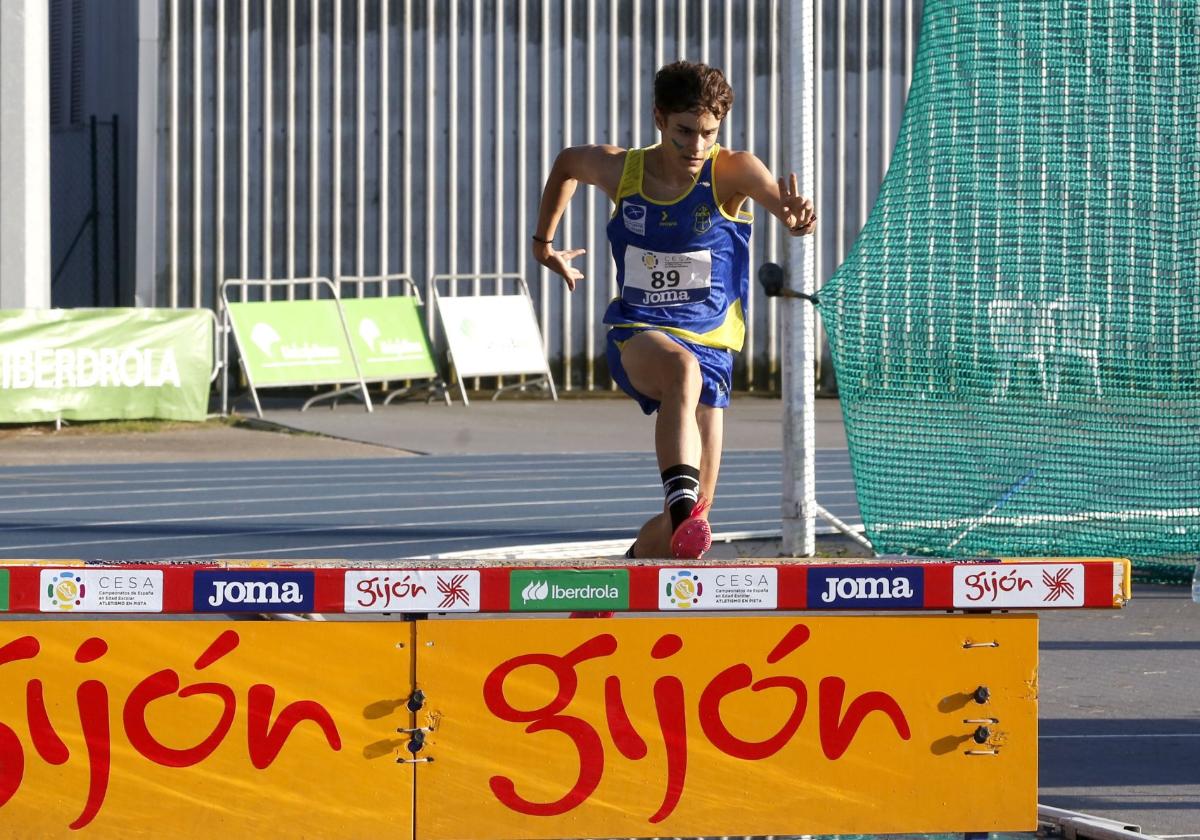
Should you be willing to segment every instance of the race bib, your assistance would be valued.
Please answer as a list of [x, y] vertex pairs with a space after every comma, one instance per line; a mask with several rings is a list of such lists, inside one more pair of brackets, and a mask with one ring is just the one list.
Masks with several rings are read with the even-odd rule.
[[712, 268], [711, 252], [707, 250], [678, 253], [665, 253], [628, 246], [625, 251], [625, 272], [622, 298], [625, 302], [640, 306], [667, 306], [687, 304], [706, 300], [710, 295]]

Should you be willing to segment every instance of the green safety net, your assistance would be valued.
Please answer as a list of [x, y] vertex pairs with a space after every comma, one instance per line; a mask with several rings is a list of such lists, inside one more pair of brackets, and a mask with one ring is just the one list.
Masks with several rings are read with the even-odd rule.
[[846, 261], [819, 294], [821, 315], [829, 333], [861, 510], [868, 535], [878, 551], [942, 555], [1084, 555], [1182, 559], [1200, 552], [1200, 162], [1197, 108], [1200, 98], [1200, 5], [1194, 0], [927, 0], [914, 76], [898, 143], [875, 207]]

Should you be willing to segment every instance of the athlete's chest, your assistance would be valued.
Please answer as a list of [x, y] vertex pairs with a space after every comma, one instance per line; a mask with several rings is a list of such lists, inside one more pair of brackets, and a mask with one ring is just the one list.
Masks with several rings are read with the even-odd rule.
[[624, 197], [614, 220], [616, 231], [626, 241], [642, 244], [654, 243], [658, 245], [696, 243], [701, 239], [715, 242], [721, 217], [711, 193], [711, 188], [706, 189], [699, 184], [686, 196], [670, 204], [656, 202], [641, 194]]

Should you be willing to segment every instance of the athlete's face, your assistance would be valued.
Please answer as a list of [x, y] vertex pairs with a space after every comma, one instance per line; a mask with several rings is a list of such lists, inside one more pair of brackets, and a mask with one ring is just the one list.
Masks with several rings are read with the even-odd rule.
[[655, 108], [656, 124], [662, 134], [662, 146], [666, 154], [664, 158], [672, 168], [676, 167], [694, 177], [700, 170], [709, 151], [716, 141], [721, 122], [709, 112], [679, 112], [666, 114]]

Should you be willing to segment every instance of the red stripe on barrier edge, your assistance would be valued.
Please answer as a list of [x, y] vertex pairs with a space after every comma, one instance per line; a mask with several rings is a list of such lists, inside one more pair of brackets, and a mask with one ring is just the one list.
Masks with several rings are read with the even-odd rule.
[[957, 564], [945, 563], [924, 566], [924, 608], [929, 609], [953, 609], [953, 585], [954, 569]]
[[35, 613], [39, 612], [40, 574], [42, 567], [16, 567], [10, 569], [10, 579], [9, 583], [10, 611], [22, 613]]
[[479, 611], [484, 612], [510, 612], [510, 574], [512, 570], [507, 568], [493, 568], [491, 569], [480, 569], [480, 600]]
[[197, 569], [193, 567], [175, 568], [168, 566], [163, 566], [162, 613], [194, 613], [194, 574]]
[[629, 607], [630, 611], [657, 611], [659, 607], [658, 593], [659, 585], [659, 567], [634, 566], [629, 568], [630, 578], [630, 590]]
[[1114, 571], [1112, 562], [1084, 564], [1084, 588], [1083, 607], [1105, 607], [1112, 608], [1114, 604], [1114, 593], [1113, 589]]
[[314, 611], [320, 613], [345, 613], [345, 569], [337, 569], [315, 568], [314, 573]]
[[777, 609], [790, 609], [801, 610], [807, 608], [807, 574], [808, 570], [806, 566], [789, 566], [776, 566], [778, 587], [777, 600]]

